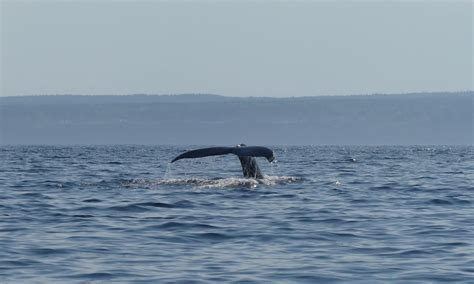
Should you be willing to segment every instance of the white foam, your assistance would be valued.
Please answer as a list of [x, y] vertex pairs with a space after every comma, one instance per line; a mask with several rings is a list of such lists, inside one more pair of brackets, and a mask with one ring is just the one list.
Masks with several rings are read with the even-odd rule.
[[160, 185], [167, 185], [171, 186], [186, 185], [193, 186], [199, 188], [243, 188], [241, 187], [250, 188], [256, 188], [261, 185], [266, 186], [274, 186], [280, 184], [285, 184], [297, 182], [301, 180], [300, 178], [288, 176], [266, 176], [262, 179], [242, 178], [233, 178], [235, 177], [216, 179], [194, 178], [166, 178], [155, 180], [135, 179], [122, 183], [122, 185], [129, 187], [149, 186]]

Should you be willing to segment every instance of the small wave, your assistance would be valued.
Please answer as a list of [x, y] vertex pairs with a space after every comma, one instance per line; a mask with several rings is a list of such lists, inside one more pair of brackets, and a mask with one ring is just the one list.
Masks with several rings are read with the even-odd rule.
[[97, 203], [102, 202], [102, 200], [94, 198], [89, 198], [91, 199], [86, 199], [81, 202], [90, 203]]
[[415, 256], [428, 256], [430, 255], [430, 251], [418, 249], [406, 249], [408, 250], [404, 250], [389, 254], [386, 255], [389, 255], [402, 257]]
[[17, 260], [0, 260], [0, 267], [2, 267], [2, 269], [9, 268], [15, 268], [20, 267], [24, 268], [26, 267], [37, 266], [42, 264], [41, 262], [29, 259], [21, 259]]
[[76, 215], [72, 215], [71, 217], [85, 219], [90, 218], [94, 218], [94, 215], [84, 214], [74, 214]]
[[445, 199], [440, 198], [436, 198], [428, 201], [429, 204], [440, 205], [459, 205], [470, 204], [472, 203], [468, 200], [457, 198], [443, 198]]
[[121, 212], [132, 212], [137, 213], [149, 211], [150, 209], [145, 206], [142, 206], [138, 204], [127, 204], [129, 205], [113, 206], [108, 208], [108, 209]]
[[131, 212], [145, 212], [151, 210], [153, 210], [153, 208], [190, 208], [194, 207], [193, 203], [190, 201], [186, 200], [182, 200], [174, 203], [154, 202], [147, 202], [137, 203], [122, 205], [118, 205], [109, 207], [108, 209], [116, 211]]
[[69, 276], [68, 278], [82, 279], [95, 280], [103, 280], [112, 279], [116, 277], [117, 277], [117, 275], [113, 273], [101, 272], [96, 272], [92, 273], [86, 273], [74, 275]]
[[35, 249], [31, 249], [31, 252], [37, 255], [41, 255], [43, 256], [47, 255], [60, 254], [66, 254], [70, 253], [71, 250], [70, 249], [62, 248], [57, 249], [55, 248], [33, 248]]
[[217, 242], [229, 240], [238, 237], [236, 236], [232, 236], [227, 234], [212, 232], [208, 232], [204, 233], [197, 233], [192, 235], [191, 238], [196, 240], [197, 241], [202, 241], [207, 242], [205, 241]]
[[153, 225], [148, 228], [159, 229], [201, 229], [199, 230], [206, 229], [219, 229], [219, 227], [207, 224], [201, 223], [195, 223], [179, 222], [169, 221], [171, 222], [167, 222], [157, 225]]
[[176, 207], [172, 204], [159, 202], [147, 202], [143, 203], [138, 203], [133, 205], [137, 206], [152, 207], [167, 208], [171, 208]]

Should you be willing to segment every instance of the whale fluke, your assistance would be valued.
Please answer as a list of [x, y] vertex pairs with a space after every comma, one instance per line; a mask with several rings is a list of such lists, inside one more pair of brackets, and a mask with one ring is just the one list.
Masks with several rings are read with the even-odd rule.
[[172, 160], [171, 163], [172, 163], [178, 160], [188, 158], [200, 158], [210, 156], [212, 156], [230, 154], [232, 153], [233, 147], [212, 147], [208, 148], [205, 148], [188, 151], [184, 153], [181, 154]]
[[240, 157], [244, 156], [255, 157], [264, 157], [270, 162], [271, 162], [275, 159], [273, 151], [265, 147], [259, 146], [245, 146], [245, 144], [241, 144], [233, 148], [233, 153], [238, 156]]
[[170, 162], [172, 163], [180, 159], [191, 158], [200, 158], [210, 156], [233, 154], [238, 156], [241, 163], [243, 173], [244, 177], [263, 178], [262, 174], [255, 158], [256, 157], [265, 157], [271, 163], [274, 159], [274, 155], [273, 151], [265, 147], [259, 146], [247, 146], [244, 144], [240, 144], [234, 147], [212, 147], [193, 150], [185, 152], [179, 155]]

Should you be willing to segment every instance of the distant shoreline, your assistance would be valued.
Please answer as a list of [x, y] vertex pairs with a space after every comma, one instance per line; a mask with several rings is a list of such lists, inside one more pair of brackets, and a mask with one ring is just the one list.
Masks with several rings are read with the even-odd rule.
[[150, 97], [190, 97], [188, 96], [197, 97], [195, 96], [202, 97], [227, 98], [232, 99], [291, 99], [310, 98], [343, 97], [356, 97], [379, 96], [396, 96], [419, 95], [439, 95], [462, 94], [474, 95], [474, 90], [464, 90], [462, 91], [436, 91], [416, 92], [394, 93], [381, 93], [359, 94], [333, 95], [321, 95], [285, 96], [280, 97], [274, 96], [230, 96], [208, 93], [187, 93], [165, 94], [142, 93], [122, 94], [66, 94], [68, 93], [60, 94], [38, 94], [18, 95], [0, 96], [0, 99], [7, 98], [19, 98], [58, 97], [66, 96], [71, 97], [137, 97], [141, 96]]
[[215, 95], [167, 95], [89, 96], [61, 95], [0, 98], [0, 144], [95, 145], [125, 145], [129, 144], [150, 145], [232, 145], [240, 143], [259, 145], [474, 145], [473, 117], [474, 111], [474, 91], [453, 93], [420, 93], [388, 95], [332, 96], [283, 98], [227, 97]]

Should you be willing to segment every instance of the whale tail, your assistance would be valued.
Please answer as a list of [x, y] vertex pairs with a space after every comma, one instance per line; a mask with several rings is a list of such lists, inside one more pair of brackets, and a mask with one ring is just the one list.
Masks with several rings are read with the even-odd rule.
[[240, 144], [234, 147], [214, 147], [198, 149], [185, 152], [179, 155], [170, 162], [172, 163], [180, 159], [191, 158], [200, 158], [204, 157], [220, 155], [233, 154], [238, 156], [241, 164], [244, 177], [253, 178], [263, 178], [263, 176], [255, 158], [256, 157], [265, 157], [271, 163], [274, 159], [274, 155], [273, 151], [265, 147], [259, 146], [247, 146], [244, 144]]
[[178, 160], [188, 158], [199, 158], [211, 156], [230, 154], [232, 153], [233, 148], [229, 147], [211, 147], [209, 148], [205, 148], [188, 151], [181, 154], [174, 158], [171, 162], [172, 163]]

